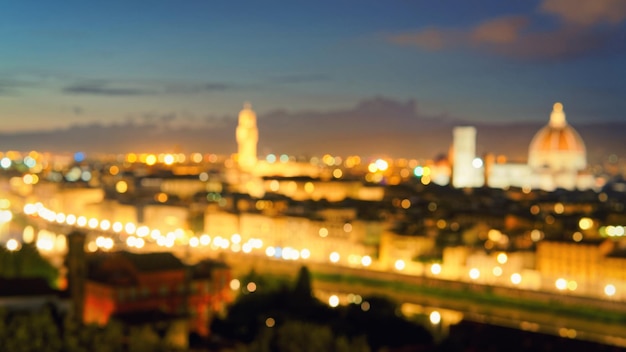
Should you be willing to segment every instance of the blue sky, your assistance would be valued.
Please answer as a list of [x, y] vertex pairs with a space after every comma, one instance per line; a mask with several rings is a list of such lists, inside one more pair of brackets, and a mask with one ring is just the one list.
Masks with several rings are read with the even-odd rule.
[[563, 101], [570, 122], [626, 120], [626, 0], [598, 0], [578, 2], [567, 0], [451, 1], [307, 1], [75, 1], [47, 2], [23, 0], [4, 4], [0, 16], [0, 113], [4, 132], [64, 128], [74, 124], [121, 123], [148, 115], [175, 114], [181, 124], [203, 123], [207, 116], [235, 115], [245, 101], [250, 101], [260, 115], [280, 108], [288, 111], [349, 109], [365, 99], [380, 95], [397, 101], [416, 100], [420, 116], [446, 116], [468, 121], [510, 122], [547, 120], [552, 102]]

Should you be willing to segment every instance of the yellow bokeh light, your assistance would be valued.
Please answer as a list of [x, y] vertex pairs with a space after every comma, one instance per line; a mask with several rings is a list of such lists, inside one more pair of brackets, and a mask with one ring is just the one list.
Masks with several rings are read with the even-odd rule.
[[564, 205], [561, 203], [556, 203], [554, 206], [554, 212], [557, 214], [563, 214], [563, 213], [565, 209]]
[[23, 183], [27, 185], [29, 185], [33, 184], [33, 175], [29, 174], [25, 174], [23, 177]]
[[145, 163], [150, 166], [155, 164], [157, 161], [157, 157], [155, 155], [151, 154], [146, 156]]
[[21, 245], [17, 240], [13, 239], [9, 239], [6, 243], [6, 248], [10, 251], [14, 251], [18, 250], [21, 246]]
[[616, 292], [616, 287], [612, 284], [607, 284], [604, 289], [604, 293], [608, 296], [614, 296]]
[[589, 218], [585, 217], [584, 217], [579, 220], [579, 226], [581, 230], [588, 230], [592, 228], [593, 224], [593, 220]]
[[430, 313], [429, 318], [430, 322], [434, 325], [436, 325], [440, 323], [441, 321], [441, 315], [438, 311], [434, 311]]
[[575, 281], [572, 280], [567, 282], [567, 289], [571, 291], [573, 291], [577, 289], [578, 285], [576, 281]]
[[174, 156], [170, 154], [166, 154], [164, 157], [163, 162], [167, 165], [172, 165], [174, 163], [175, 159], [175, 157]]
[[372, 258], [370, 256], [366, 255], [361, 258], [361, 264], [366, 267], [371, 265], [372, 263]]
[[121, 180], [117, 182], [115, 186], [117, 192], [120, 193], [126, 193], [128, 189], [128, 185], [125, 180]]
[[203, 157], [201, 153], [195, 153], [191, 155], [191, 160], [195, 163], [201, 163], [203, 159]]
[[335, 308], [333, 307], [337, 307], [339, 304], [339, 299], [337, 295], [331, 295], [329, 298], [329, 306]]
[[441, 265], [437, 263], [436, 263], [432, 265], [430, 270], [432, 274], [437, 275], [441, 273], [442, 269]]
[[475, 280], [479, 278], [480, 277], [480, 273], [479, 269], [475, 268], [472, 268], [469, 272], [469, 277], [473, 280]]
[[322, 158], [322, 160], [325, 164], [329, 166], [333, 166], [335, 163], [335, 158], [332, 156], [328, 154], [325, 154]]
[[492, 272], [494, 276], [499, 277], [502, 275], [503, 271], [501, 267], [498, 266], [493, 268]]
[[375, 162], [375, 164], [378, 170], [382, 171], [386, 171], [387, 170], [389, 166], [388, 162], [382, 159], [377, 159]]
[[155, 198], [156, 200], [161, 203], [164, 203], [168, 201], [168, 195], [165, 193], [161, 193], [163, 192], [159, 193], [155, 196]]

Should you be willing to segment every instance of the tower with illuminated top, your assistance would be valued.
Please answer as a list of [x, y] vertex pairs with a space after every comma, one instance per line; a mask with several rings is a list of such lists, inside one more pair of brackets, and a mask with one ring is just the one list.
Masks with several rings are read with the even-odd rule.
[[258, 132], [256, 121], [256, 113], [251, 108], [251, 103], [246, 102], [243, 109], [240, 111], [238, 119], [238, 125], [236, 131], [236, 137], [238, 145], [238, 163], [241, 170], [249, 172], [254, 168], [257, 162], [257, 154]]

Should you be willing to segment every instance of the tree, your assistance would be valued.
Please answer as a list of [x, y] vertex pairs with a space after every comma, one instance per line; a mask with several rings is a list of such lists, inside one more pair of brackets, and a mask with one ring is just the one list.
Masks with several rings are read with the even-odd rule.
[[74, 352], [113, 352], [122, 350], [123, 344], [123, 327], [115, 321], [110, 321], [104, 326], [100, 326], [93, 324], [89, 324], [85, 325], [76, 323], [77, 322], [68, 315], [64, 317], [63, 334], [63, 351]]
[[62, 341], [60, 337], [59, 330], [48, 308], [44, 308], [40, 310], [32, 312], [9, 312], [3, 311], [0, 315], [1, 323], [2, 327], [0, 335], [0, 344], [3, 350], [10, 351], [24, 352], [37, 351], [61, 351], [62, 345]]
[[92, 325], [80, 325], [66, 315], [57, 321], [54, 307], [47, 306], [37, 311], [18, 311], [8, 312], [0, 309], [0, 345], [3, 350], [21, 352], [36, 352], [40, 351], [51, 352], [63, 351], [70, 352], [114, 352], [122, 349], [122, 330], [119, 325], [111, 323], [103, 327]]
[[310, 272], [306, 266], [302, 266], [299, 271], [293, 291], [295, 298], [310, 300], [313, 296], [311, 281], [311, 276]]
[[59, 275], [58, 269], [40, 255], [36, 247], [31, 244], [24, 244], [19, 251], [9, 251], [4, 248], [0, 248], [0, 276], [7, 278], [45, 278], [50, 287], [57, 288]]
[[250, 352], [267, 352], [271, 351], [284, 352], [315, 352], [319, 351], [338, 352], [369, 352], [370, 350], [367, 341], [364, 337], [357, 337], [350, 340], [344, 335], [336, 336], [329, 326], [309, 323], [300, 321], [289, 321], [276, 328], [265, 328], [252, 343], [242, 348], [243, 351]]
[[[331, 308], [314, 297], [311, 290], [311, 276], [307, 268], [303, 267], [291, 287], [282, 287], [278, 290], [247, 293], [241, 294], [230, 308], [224, 319], [215, 318], [210, 330], [228, 340], [245, 344], [244, 351], [262, 352], [271, 351], [283, 352], [298, 351], [329, 351], [333, 352], [354, 351], [369, 351], [370, 347], [375, 350], [386, 347], [393, 348], [406, 347], [429, 348], [433, 341], [432, 337], [426, 329], [403, 318], [398, 312], [398, 306], [395, 302], [383, 297], [368, 297], [364, 301], [368, 308], [353, 304], [345, 307]], [[272, 324], [267, 323], [271, 317]]]

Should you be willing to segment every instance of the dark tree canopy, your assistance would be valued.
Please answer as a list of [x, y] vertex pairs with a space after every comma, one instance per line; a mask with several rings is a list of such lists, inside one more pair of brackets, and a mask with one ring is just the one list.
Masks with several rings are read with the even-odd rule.
[[302, 299], [311, 299], [313, 296], [313, 292], [311, 282], [311, 276], [310, 272], [306, 266], [302, 266], [299, 271], [294, 288], [294, 296], [298, 297]]
[[58, 288], [59, 273], [57, 268], [56, 268], [40, 255], [36, 247], [31, 244], [24, 244], [20, 250], [16, 251], [10, 251], [3, 247], [0, 248], [0, 277], [9, 278], [44, 278], [52, 288]]
[[[397, 304], [384, 297], [363, 298], [370, 304], [370, 310], [363, 310], [360, 305], [351, 304], [343, 307], [332, 308], [314, 297], [311, 285], [311, 275], [307, 267], [302, 267], [291, 287], [285, 285], [273, 290], [260, 290], [251, 293], [244, 290], [229, 310], [226, 318], [214, 320], [211, 327], [213, 332], [227, 339], [247, 344], [251, 351], [306, 351], [310, 350], [339, 351], [363, 351], [376, 350], [383, 347], [432, 346], [433, 339], [429, 332], [421, 326], [407, 320], [397, 314]], [[255, 280], [261, 280], [256, 273], [245, 277], [257, 276]]]

